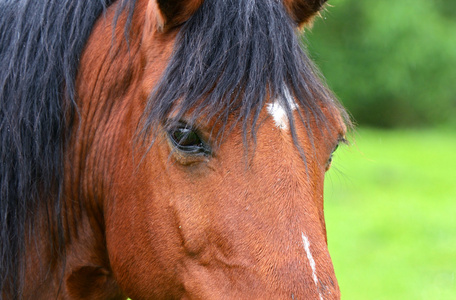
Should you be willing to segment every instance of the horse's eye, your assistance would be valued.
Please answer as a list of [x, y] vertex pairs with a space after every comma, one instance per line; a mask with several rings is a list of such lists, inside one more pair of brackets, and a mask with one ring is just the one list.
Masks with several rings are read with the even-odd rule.
[[345, 138], [344, 136], [340, 136], [338, 140], [338, 142], [334, 148], [326, 164], [326, 171], [328, 171], [331, 166], [332, 160], [333, 160], [333, 156], [336, 151], [341, 143], [344, 144], [349, 145], [349, 143]]
[[333, 156], [336, 150], [338, 149], [339, 145], [340, 144], [337, 144], [331, 154], [326, 164], [326, 171], [328, 171], [331, 166], [333, 158]]
[[172, 137], [176, 144], [181, 147], [198, 146], [202, 144], [201, 140], [195, 131], [190, 130], [192, 129], [184, 128], [178, 128], [172, 132]]
[[208, 146], [202, 140], [198, 134], [194, 129], [183, 126], [180, 126], [169, 131], [168, 133], [169, 137], [176, 149], [187, 154], [209, 154], [210, 150]]

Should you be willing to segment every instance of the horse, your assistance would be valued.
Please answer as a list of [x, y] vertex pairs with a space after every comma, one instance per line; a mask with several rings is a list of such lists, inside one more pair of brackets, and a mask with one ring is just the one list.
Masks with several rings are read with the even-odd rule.
[[299, 33], [310, 26], [325, 4], [325, 0], [27, 0], [15, 1], [2, 0], [0, 4], [0, 220], [1, 224], [0, 299], [340, 299], [340, 291], [328, 250], [323, 205], [323, 181], [334, 151], [345, 138], [350, 122], [346, 112], [326, 85], [306, 53]]

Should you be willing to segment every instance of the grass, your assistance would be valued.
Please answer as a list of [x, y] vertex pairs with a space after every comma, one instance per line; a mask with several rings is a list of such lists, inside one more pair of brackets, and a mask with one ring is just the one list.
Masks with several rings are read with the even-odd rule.
[[329, 246], [341, 289], [343, 299], [402, 299], [456, 299], [456, 136], [456, 132], [448, 130], [400, 131], [386, 131], [367, 129], [360, 129], [355, 135], [355, 144], [350, 147], [341, 147], [335, 155], [332, 168], [327, 174], [325, 185], [325, 215], [327, 223]]

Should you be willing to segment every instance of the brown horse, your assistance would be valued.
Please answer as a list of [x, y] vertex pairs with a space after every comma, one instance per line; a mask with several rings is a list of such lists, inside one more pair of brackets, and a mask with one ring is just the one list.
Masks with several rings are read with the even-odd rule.
[[301, 48], [296, 34], [299, 28], [308, 25], [324, 4], [324, 0], [120, 0], [112, 3], [100, 0], [30, 1], [2, 1], [0, 51], [1, 208], [1, 225], [0, 299], [198, 299], [340, 299], [340, 293], [327, 246], [323, 206], [323, 180], [334, 150], [344, 138], [348, 121], [344, 111], [319, 79], [313, 66]]

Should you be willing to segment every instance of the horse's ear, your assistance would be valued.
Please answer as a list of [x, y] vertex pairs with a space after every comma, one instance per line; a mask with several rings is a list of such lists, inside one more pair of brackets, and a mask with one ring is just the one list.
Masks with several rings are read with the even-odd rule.
[[158, 24], [158, 28], [165, 31], [181, 24], [188, 20], [196, 11], [202, 4], [204, 0], [152, 0], [150, 4], [154, 7], [154, 11], [158, 14], [157, 18]]
[[284, 0], [284, 4], [294, 21], [300, 26], [304, 25], [305, 23], [309, 23], [313, 18], [323, 7], [327, 0]]

